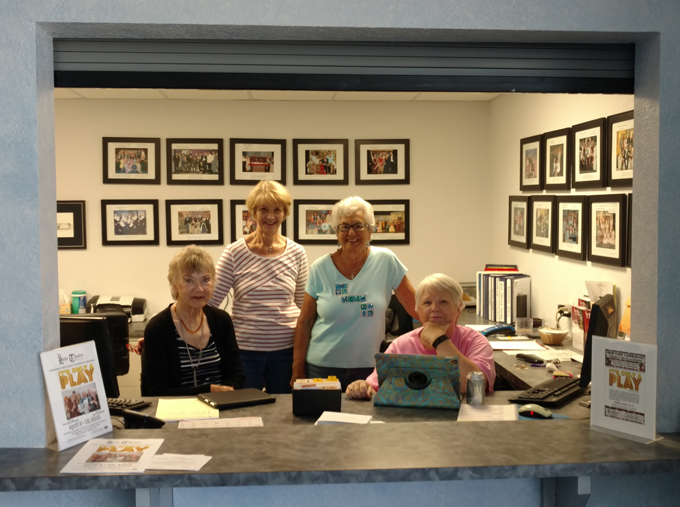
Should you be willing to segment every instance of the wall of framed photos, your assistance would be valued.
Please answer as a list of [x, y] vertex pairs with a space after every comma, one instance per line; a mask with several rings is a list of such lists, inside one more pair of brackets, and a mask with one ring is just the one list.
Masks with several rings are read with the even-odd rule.
[[[410, 227], [408, 244], [388, 245], [406, 265], [414, 284], [432, 272], [445, 272], [462, 282], [471, 281], [483, 262], [513, 262], [532, 275], [536, 294], [547, 294], [545, 308], [538, 302], [532, 310], [536, 316], [552, 316], [555, 304], [574, 297], [573, 290], [554, 290], [572, 267], [553, 255], [541, 254], [537, 264], [533, 251], [518, 252], [506, 244], [507, 230], [507, 196], [519, 194], [518, 181], [519, 138], [587, 120], [593, 115], [606, 115], [632, 108], [632, 97], [596, 96], [503, 95], [490, 102], [362, 101], [351, 102], [307, 101], [123, 100], [57, 100], [55, 104], [56, 126], [57, 198], [62, 201], [87, 201], [87, 250], [59, 251], [59, 284], [64, 290], [85, 289], [90, 295], [106, 293], [127, 294], [147, 298], [152, 311], [160, 311], [170, 300], [166, 279], [167, 263], [182, 244], [168, 245], [166, 201], [199, 200], [221, 200], [223, 244], [231, 242], [232, 209], [232, 200], [244, 200], [252, 186], [240, 184], [230, 185], [230, 139], [286, 139], [286, 186], [297, 201], [334, 200], [357, 194], [368, 200], [394, 201], [409, 200]], [[102, 138], [160, 138], [160, 185], [102, 183]], [[158, 199], [159, 230], [158, 245], [102, 246], [101, 201], [120, 200]], [[166, 141], [190, 139], [223, 139], [225, 172], [223, 185], [168, 184]], [[410, 149], [410, 184], [356, 183], [355, 140], [408, 140]], [[295, 173], [293, 143], [304, 144], [313, 139], [347, 140], [347, 185], [295, 181]], [[582, 263], [582, 278], [613, 280], [629, 294], [630, 271]], [[334, 249], [331, 242], [305, 245], [310, 262]], [[205, 246], [217, 260], [224, 246], [211, 244]], [[293, 239], [294, 213], [287, 221], [287, 235]]]

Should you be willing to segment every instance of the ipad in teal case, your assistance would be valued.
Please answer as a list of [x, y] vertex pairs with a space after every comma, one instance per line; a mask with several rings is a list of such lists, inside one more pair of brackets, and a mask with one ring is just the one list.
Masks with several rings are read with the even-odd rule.
[[421, 355], [375, 354], [379, 386], [378, 392], [374, 398], [374, 405], [451, 409], [457, 410], [460, 406], [460, 372], [457, 358]]

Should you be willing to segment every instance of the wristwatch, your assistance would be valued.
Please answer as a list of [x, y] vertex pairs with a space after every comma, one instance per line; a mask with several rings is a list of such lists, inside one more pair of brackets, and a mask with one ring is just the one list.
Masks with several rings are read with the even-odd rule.
[[436, 339], [432, 344], [432, 347], [436, 350], [438, 346], [442, 343], [447, 340], [449, 340], [449, 338], [448, 336], [444, 334]]

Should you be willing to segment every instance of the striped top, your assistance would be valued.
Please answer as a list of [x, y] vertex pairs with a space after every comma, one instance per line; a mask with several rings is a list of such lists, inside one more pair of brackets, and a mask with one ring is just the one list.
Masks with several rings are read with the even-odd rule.
[[304, 249], [298, 244], [286, 238], [286, 247], [283, 253], [274, 257], [263, 257], [250, 252], [243, 238], [225, 248], [216, 266], [216, 278], [214, 292], [209, 304], [218, 307], [230, 290], [234, 288], [234, 301], [231, 315], [239, 348], [254, 351], [277, 351], [293, 347], [295, 329], [303, 299], [308, 273], [307, 257]]
[[220, 385], [222, 381], [222, 376], [220, 363], [221, 357], [211, 336], [206, 347], [202, 351], [184, 342], [175, 329], [175, 336], [179, 354], [181, 386], [194, 387], [194, 377], [192, 363], [196, 368], [196, 386], [215, 384]]

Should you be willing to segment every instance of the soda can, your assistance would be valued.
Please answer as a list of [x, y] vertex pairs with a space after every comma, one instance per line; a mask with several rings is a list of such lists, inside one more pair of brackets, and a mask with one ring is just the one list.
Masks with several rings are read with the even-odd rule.
[[483, 405], [485, 397], [485, 386], [486, 382], [483, 373], [480, 371], [476, 371], [467, 373], [467, 393], [466, 400], [469, 405]]

